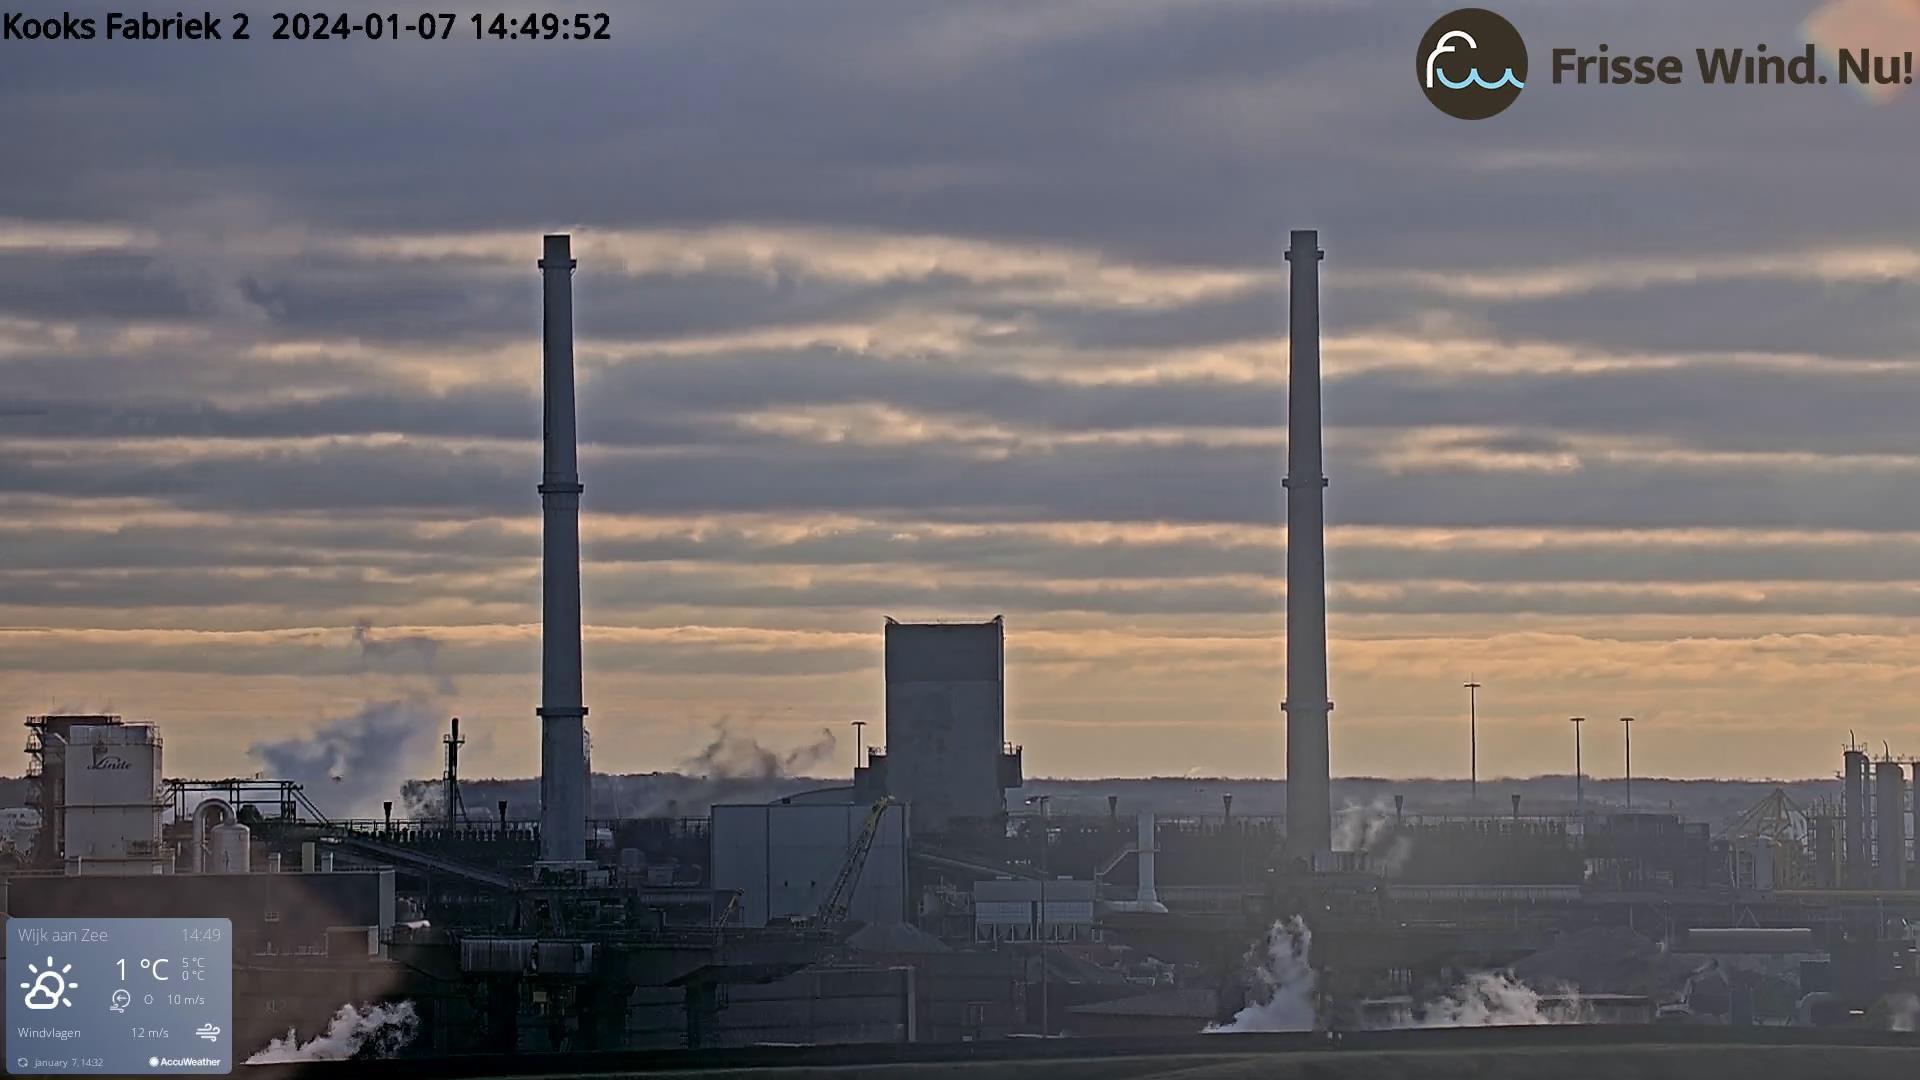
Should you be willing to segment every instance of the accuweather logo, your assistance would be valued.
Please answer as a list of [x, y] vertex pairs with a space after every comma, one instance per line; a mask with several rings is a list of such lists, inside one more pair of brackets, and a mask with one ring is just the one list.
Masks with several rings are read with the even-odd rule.
[[1462, 119], [1484, 119], [1504, 111], [1524, 89], [1528, 71], [1527, 47], [1516, 29], [1503, 17], [1486, 9], [1468, 8], [1450, 12], [1433, 23], [1420, 40], [1416, 58], [1418, 78], [1428, 100], [1444, 113]]

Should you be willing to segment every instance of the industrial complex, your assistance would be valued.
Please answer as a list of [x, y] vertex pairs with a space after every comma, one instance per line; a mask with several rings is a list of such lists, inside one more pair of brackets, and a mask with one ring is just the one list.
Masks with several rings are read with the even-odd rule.
[[543, 625], [539, 807], [473, 804], [460, 793], [458, 721], [450, 727], [436, 813], [333, 820], [291, 779], [173, 776], [156, 725], [115, 715], [43, 715], [26, 719], [30, 805], [7, 811], [3, 910], [10, 916], [226, 916], [235, 926], [236, 1049], [314, 1038], [339, 1022], [343, 1006], [402, 1018], [406, 1037], [377, 1044], [397, 1056], [741, 1048], [765, 1045], [995, 1042], [1036, 1035], [1113, 1039], [1199, 1035], [1208, 1029], [1323, 1032], [1521, 1022], [1894, 1028], [1920, 1014], [1919, 808], [1914, 760], [1847, 748], [1831, 798], [1804, 804], [1778, 792], [1728, 826], [1583, 798], [1573, 807], [1525, 807], [1518, 796], [1461, 811], [1396, 804], [1345, 810], [1333, 806], [1319, 357], [1319, 235], [1295, 230], [1289, 243], [1291, 355], [1285, 492], [1288, 518], [1284, 816], [1236, 811], [1230, 794], [1204, 815], [1109, 798], [1104, 813], [1064, 813], [1044, 795], [1022, 797], [1028, 767], [1007, 712], [1005, 619], [909, 622], [873, 616], [884, 645], [884, 716], [845, 781], [674, 817], [595, 818], [581, 649], [580, 517], [583, 491], [576, 446], [571, 240], [547, 235], [539, 263], [544, 301]]

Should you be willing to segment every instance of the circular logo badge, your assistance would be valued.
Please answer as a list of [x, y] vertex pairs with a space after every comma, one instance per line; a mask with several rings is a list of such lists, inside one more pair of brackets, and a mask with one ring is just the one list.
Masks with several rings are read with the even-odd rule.
[[1449, 13], [1432, 23], [1420, 40], [1416, 57], [1417, 78], [1427, 99], [1442, 112], [1460, 119], [1484, 119], [1504, 111], [1524, 89], [1529, 67], [1525, 43], [1516, 29], [1504, 17], [1483, 8], [1465, 8]]

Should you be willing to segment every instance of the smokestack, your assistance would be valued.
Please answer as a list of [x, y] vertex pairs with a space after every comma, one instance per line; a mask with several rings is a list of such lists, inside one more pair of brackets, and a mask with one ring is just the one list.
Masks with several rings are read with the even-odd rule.
[[1878, 842], [1878, 887], [1885, 890], [1899, 890], [1904, 888], [1906, 855], [1905, 850], [1905, 810], [1903, 796], [1905, 781], [1902, 765], [1898, 761], [1882, 760], [1875, 765], [1876, 793], [1875, 806], [1878, 825], [1876, 830]]
[[1331, 850], [1330, 778], [1326, 636], [1323, 491], [1327, 482], [1322, 471], [1319, 344], [1318, 263], [1322, 257], [1315, 230], [1293, 230], [1287, 255], [1291, 273], [1289, 335], [1290, 339], [1287, 477], [1282, 481], [1287, 493], [1286, 699], [1281, 706], [1287, 717], [1287, 843], [1290, 856], [1311, 859]]
[[[1909, 813], [1911, 829], [1908, 834], [1918, 843], [1920, 843], [1920, 761], [1913, 763], [1913, 785], [1907, 789], [1914, 793], [1909, 799]], [[1920, 853], [1917, 853], [1914, 862], [1920, 864]]]
[[571, 280], [576, 263], [571, 256], [569, 235], [546, 235], [540, 267], [543, 279], [544, 413], [544, 469], [539, 489], [543, 510], [543, 651], [541, 707], [542, 749], [540, 857], [544, 863], [573, 863], [585, 860], [587, 795], [582, 681], [578, 514], [581, 489], [577, 468]]
[[1867, 888], [1870, 875], [1870, 862], [1867, 841], [1867, 774], [1868, 756], [1864, 751], [1851, 748], [1844, 753], [1844, 877], [1849, 888]]
[[450, 719], [450, 733], [442, 739], [446, 748], [446, 769], [443, 781], [443, 795], [445, 827], [450, 830], [455, 828], [463, 811], [458, 780], [458, 760], [459, 748], [465, 743], [460, 734], [458, 716]]

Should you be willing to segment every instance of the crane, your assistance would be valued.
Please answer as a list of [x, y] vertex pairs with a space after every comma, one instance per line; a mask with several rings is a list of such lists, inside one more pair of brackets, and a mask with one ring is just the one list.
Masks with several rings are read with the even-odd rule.
[[883, 796], [872, 804], [859, 831], [850, 845], [845, 859], [835, 879], [816, 912], [813, 920], [816, 925], [829, 926], [844, 922], [847, 918], [854, 888], [857, 884], [873, 845], [878, 829], [887, 810], [897, 804], [891, 796]]

